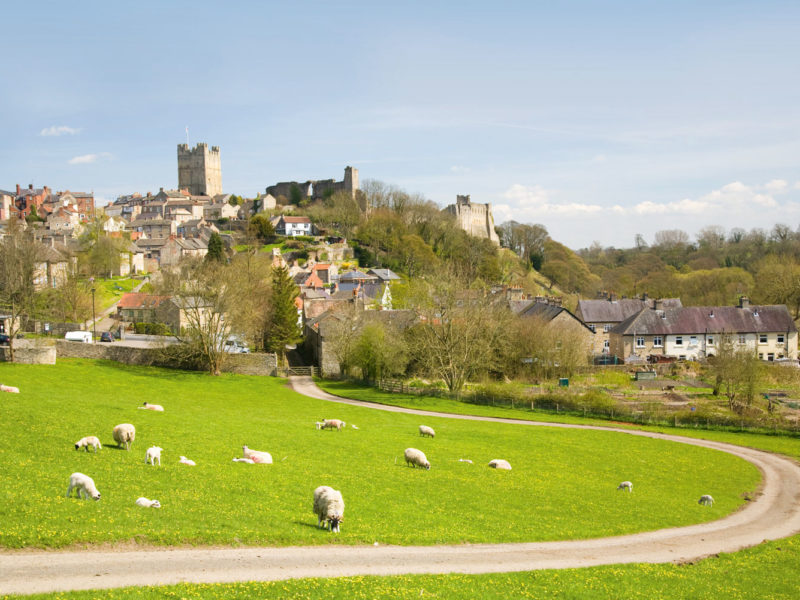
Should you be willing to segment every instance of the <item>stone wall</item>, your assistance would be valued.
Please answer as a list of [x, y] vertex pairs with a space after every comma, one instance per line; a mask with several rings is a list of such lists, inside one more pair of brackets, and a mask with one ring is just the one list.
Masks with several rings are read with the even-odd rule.
[[456, 204], [447, 206], [444, 210], [454, 215], [460, 227], [470, 235], [477, 237], [486, 238], [499, 245], [499, 238], [495, 230], [494, 221], [491, 209], [491, 204], [481, 204], [471, 203], [469, 195], [458, 195]]
[[266, 188], [266, 193], [275, 197], [282, 196], [289, 200], [291, 199], [291, 190], [293, 186], [297, 186], [303, 198], [310, 198], [314, 200], [321, 199], [325, 197], [326, 192], [332, 193], [340, 191], [349, 192], [354, 198], [359, 188], [359, 182], [358, 169], [349, 166], [345, 168], [344, 180], [338, 182], [333, 179], [321, 180], [310, 180], [303, 182], [281, 182]]
[[[24, 364], [55, 364], [57, 354], [55, 345], [51, 341], [29, 340], [16, 340], [14, 346], [15, 363]], [[0, 362], [8, 362], [10, 359], [10, 349], [7, 347], [0, 347]]]

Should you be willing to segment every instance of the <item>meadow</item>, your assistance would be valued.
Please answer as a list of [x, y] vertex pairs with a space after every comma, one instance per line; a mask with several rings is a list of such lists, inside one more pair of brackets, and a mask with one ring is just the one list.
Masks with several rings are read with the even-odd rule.
[[[406, 544], [537, 541], [608, 536], [713, 520], [735, 510], [758, 485], [760, 474], [749, 464], [722, 452], [599, 431], [576, 431], [430, 418], [423, 421], [438, 431], [435, 440], [417, 436], [421, 418], [329, 403], [294, 394], [281, 379], [226, 375], [217, 378], [203, 374], [67, 358], [55, 366], [2, 364], [0, 381], [22, 388], [21, 395], [0, 397], [0, 459], [4, 465], [0, 495], [0, 548], [55, 548], [104, 544], [175, 545]], [[318, 529], [311, 508], [311, 491], [323, 483], [342, 490], [347, 507], [341, 534], [335, 536]], [[103, 497], [99, 502], [64, 498], [69, 475], [77, 470], [93, 477]], [[273, 453], [274, 466], [232, 463], [242, 444]], [[117, 450], [111, 438], [112, 426], [127, 421], [138, 427], [132, 451]], [[403, 450], [411, 445], [425, 451], [433, 467], [428, 471], [405, 467]], [[98, 435], [105, 447], [98, 454], [74, 451], [73, 444], [84, 435]], [[341, 418], [349, 424], [345, 431], [317, 431], [313, 423], [323, 418]], [[161, 468], [144, 464], [145, 449], [153, 444], [164, 447]], [[508, 459], [515, 470], [506, 473], [485, 467], [492, 458]], [[139, 495], [160, 500], [163, 509], [144, 509], [133, 504]], [[634, 494], [615, 491], [617, 482], [627, 479], [635, 482]], [[695, 500], [706, 492], [717, 499], [712, 508], [700, 507]], [[145, 401], [165, 405], [165, 413], [137, 409]], [[179, 454], [197, 461], [196, 468], [178, 464]]]

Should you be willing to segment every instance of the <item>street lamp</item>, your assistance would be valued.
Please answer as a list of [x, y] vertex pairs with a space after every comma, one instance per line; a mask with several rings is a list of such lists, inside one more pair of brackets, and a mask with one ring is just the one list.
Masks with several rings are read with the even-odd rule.
[[93, 343], [96, 342], [96, 327], [95, 304], [95, 288], [93, 287], [91, 288], [92, 298], [92, 302], [93, 324]]

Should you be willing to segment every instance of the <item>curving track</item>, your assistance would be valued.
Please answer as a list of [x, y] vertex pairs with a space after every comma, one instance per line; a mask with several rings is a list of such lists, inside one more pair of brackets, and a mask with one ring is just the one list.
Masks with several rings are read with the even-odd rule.
[[[800, 466], [785, 457], [728, 444], [632, 430], [610, 429], [624, 434], [658, 438], [720, 450], [742, 458], [756, 465], [763, 474], [762, 495], [741, 510], [720, 520], [703, 524], [616, 537], [559, 542], [411, 547], [389, 546], [326, 546], [324, 553], [314, 547], [219, 549], [182, 549], [121, 552], [92, 551], [78, 552], [13, 552], [0, 554], [0, 594], [32, 593], [62, 590], [169, 584], [184, 582], [222, 582], [358, 575], [386, 575], [416, 573], [480, 573], [591, 566], [605, 564], [641, 562], [672, 562], [694, 560], [721, 552], [731, 552], [769, 540], [800, 533]], [[502, 422], [526, 426], [581, 428], [610, 430], [604, 427], [529, 422], [510, 419], [447, 414], [368, 403], [333, 396], [321, 390], [307, 377], [292, 377], [289, 385], [299, 393], [319, 399], [388, 411], [469, 420]]]

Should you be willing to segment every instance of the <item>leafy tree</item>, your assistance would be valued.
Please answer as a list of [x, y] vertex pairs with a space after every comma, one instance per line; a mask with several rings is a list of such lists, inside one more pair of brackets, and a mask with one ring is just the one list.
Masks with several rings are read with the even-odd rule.
[[204, 259], [209, 262], [224, 262], [225, 258], [224, 243], [219, 233], [213, 232], [210, 237], [208, 243], [208, 251]]
[[406, 348], [401, 335], [394, 328], [379, 321], [375, 321], [364, 325], [356, 342], [353, 354], [353, 361], [361, 370], [363, 378], [370, 381], [377, 381], [405, 371], [407, 361]]
[[297, 184], [293, 183], [290, 187], [289, 194], [289, 199], [290, 203], [294, 205], [298, 205], [302, 202], [303, 198], [302, 192], [300, 188]]
[[251, 218], [248, 225], [248, 234], [256, 238], [263, 243], [269, 243], [275, 236], [275, 229], [267, 215], [259, 214]]
[[286, 346], [298, 342], [301, 335], [298, 324], [298, 315], [295, 301], [299, 294], [299, 290], [285, 267], [273, 268], [272, 281], [272, 302], [267, 316], [265, 332], [265, 347], [278, 354], [280, 360], [282, 361], [286, 351]]
[[25, 218], [26, 222], [30, 224], [44, 221], [44, 219], [38, 215], [37, 206], [35, 204], [31, 206], [29, 214]]
[[121, 260], [121, 255], [125, 242], [121, 239], [112, 238], [106, 235], [100, 235], [94, 242], [88, 252], [88, 261], [91, 273], [96, 276], [112, 277], [114, 273], [119, 271]]
[[728, 405], [731, 410], [740, 414], [752, 405], [762, 378], [762, 364], [753, 348], [736, 344], [733, 336], [729, 334], [720, 335], [717, 353], [713, 358], [708, 358], [715, 381], [713, 392], [717, 396], [721, 391], [728, 400]]
[[34, 239], [31, 229], [24, 230], [17, 219], [11, 218], [8, 223], [5, 236], [0, 239], [0, 312], [6, 313], [6, 333], [9, 337], [9, 347], [10, 361], [14, 361], [14, 338], [22, 329], [24, 320], [34, 310], [37, 294], [34, 283], [37, 272], [37, 258], [40, 247]]

